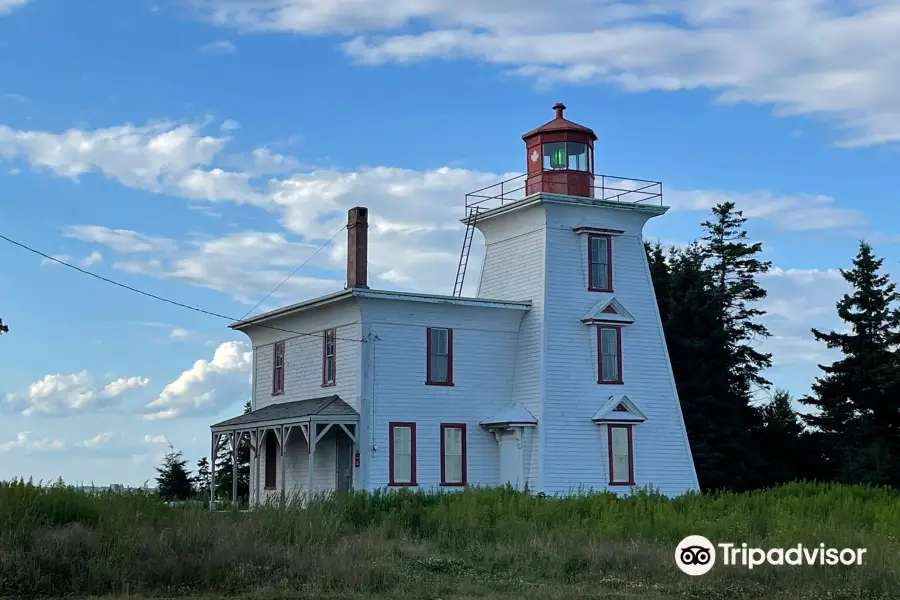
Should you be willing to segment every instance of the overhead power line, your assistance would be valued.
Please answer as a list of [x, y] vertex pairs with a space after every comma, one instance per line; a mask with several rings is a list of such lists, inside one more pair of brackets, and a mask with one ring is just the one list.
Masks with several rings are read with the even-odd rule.
[[316, 249], [316, 251], [312, 254], [279, 284], [255, 305], [242, 316], [240, 320], [243, 320], [280, 288], [323, 249], [333, 241], [346, 227], [346, 224], [340, 229], [327, 241]]
[[[27, 245], [0, 234], [0, 239], [51, 261], [107, 283], [150, 298], [175, 306], [203, 314], [234, 322], [242, 321], [244, 317], [240, 319], [186, 304], [136, 288], [86, 270], [40, 251]], [[262, 324], [254, 324], [254, 326], [301, 336], [314, 337], [322, 339], [323, 333], [300, 332], [288, 329]], [[363, 342], [360, 339], [336, 337], [335, 339], [344, 341]], [[331, 238], [334, 239], [339, 231]], [[273, 290], [267, 297], [276, 291]]]

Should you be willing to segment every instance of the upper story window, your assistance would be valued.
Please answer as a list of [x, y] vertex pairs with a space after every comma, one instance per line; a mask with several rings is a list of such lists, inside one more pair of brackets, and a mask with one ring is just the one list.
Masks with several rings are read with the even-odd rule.
[[587, 144], [572, 142], [554, 142], [542, 144], [543, 164], [543, 170], [566, 170], [591, 171], [590, 148]]
[[426, 384], [433, 385], [453, 385], [453, 330], [446, 328], [427, 328], [427, 334], [426, 351], [427, 355], [426, 374]]
[[622, 384], [621, 327], [598, 327], [598, 384]]
[[323, 377], [322, 386], [328, 386], [334, 385], [336, 381], [336, 329], [329, 329], [324, 332], [323, 337]]
[[589, 291], [612, 292], [612, 245], [611, 236], [597, 234], [588, 236]]
[[634, 485], [635, 481], [634, 474], [633, 443], [633, 427], [629, 425], [618, 425], [608, 424], [607, 428], [608, 432], [609, 485]]
[[285, 342], [281, 341], [274, 344], [273, 369], [273, 379], [272, 394], [274, 395], [284, 393], [285, 373]]

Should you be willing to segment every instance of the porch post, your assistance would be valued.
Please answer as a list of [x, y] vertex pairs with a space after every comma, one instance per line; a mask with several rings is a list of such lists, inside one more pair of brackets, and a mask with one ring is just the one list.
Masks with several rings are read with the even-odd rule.
[[259, 487], [259, 468], [260, 462], [259, 455], [260, 457], [259, 446], [261, 441], [260, 438], [260, 431], [258, 427], [256, 430], [256, 446], [257, 450], [255, 456], [255, 460], [256, 472], [254, 485], [255, 491], [255, 503], [258, 507], [260, 500]]
[[231, 433], [232, 449], [232, 496], [231, 500], [233, 505], [237, 505], [238, 473], [238, 450], [239, 436], [238, 432], [234, 431]]
[[214, 433], [211, 433], [211, 442], [210, 465], [210, 503], [209, 507], [211, 511], [215, 510], [215, 463], [217, 440], [218, 434]]
[[308, 470], [307, 479], [307, 493], [310, 498], [313, 492], [314, 478], [314, 460], [316, 444], [317, 430], [317, 425], [314, 421], [310, 421], [309, 426], [308, 444], [309, 450]]
[[279, 426], [281, 430], [280, 439], [280, 451], [281, 477], [282, 497], [286, 502], [287, 498], [285, 454], [287, 438], [286, 437], [287, 433], [284, 425]]
[[248, 485], [248, 505], [253, 505], [253, 502], [256, 486], [255, 480], [257, 471], [255, 462], [257, 454], [257, 440], [255, 436], [255, 431], [251, 430], [248, 434], [250, 439], [250, 460], [249, 469], [250, 469]]

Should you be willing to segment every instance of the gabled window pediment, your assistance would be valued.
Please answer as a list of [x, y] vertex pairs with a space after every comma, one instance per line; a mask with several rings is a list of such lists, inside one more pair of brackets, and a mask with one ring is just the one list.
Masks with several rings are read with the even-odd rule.
[[588, 325], [597, 325], [605, 323], [622, 325], [626, 325], [634, 323], [635, 319], [615, 297], [612, 293], [602, 294], [602, 299], [582, 318], [582, 322]]
[[594, 415], [591, 420], [596, 423], [600, 424], [619, 423], [641, 423], [645, 421], [646, 417], [633, 401], [625, 395], [612, 395]]

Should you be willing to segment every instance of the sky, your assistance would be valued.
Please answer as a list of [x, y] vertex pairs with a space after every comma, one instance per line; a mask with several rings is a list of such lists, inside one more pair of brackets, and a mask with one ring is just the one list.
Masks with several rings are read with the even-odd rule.
[[[872, 243], [889, 273], [900, 271], [900, 230], [896, 190], [900, 188], [900, 6], [893, 0], [559, 0], [549, 3], [533, 0], [207, 0], [0, 0], [0, 234], [97, 275], [233, 319], [344, 288], [346, 210], [359, 204], [370, 208], [370, 283], [373, 287], [450, 294], [462, 239], [464, 193], [525, 171], [523, 133], [553, 118], [552, 104], [564, 101], [567, 117], [597, 131], [596, 172], [663, 182], [668, 214], [650, 221], [644, 235], [671, 245], [696, 240], [711, 206], [731, 199], [748, 218], [747, 228], [774, 266], [761, 281], [768, 291], [765, 322], [773, 335], [759, 346], [774, 355], [768, 379], [797, 396], [807, 392], [820, 364], [836, 357], [813, 339], [810, 328], [841, 328], [833, 306], [846, 287], [837, 269], [848, 267], [862, 238]], [[187, 310], [110, 285], [0, 240], [0, 315], [10, 332], [0, 337], [0, 477], [138, 486], [149, 479], [170, 444], [193, 463], [209, 453], [209, 424], [238, 414], [249, 395], [249, 340], [227, 328], [229, 320]], [[336, 233], [333, 239], [274, 294], [259, 302]], [[477, 235], [469, 273], [476, 272], [482, 241]]]

